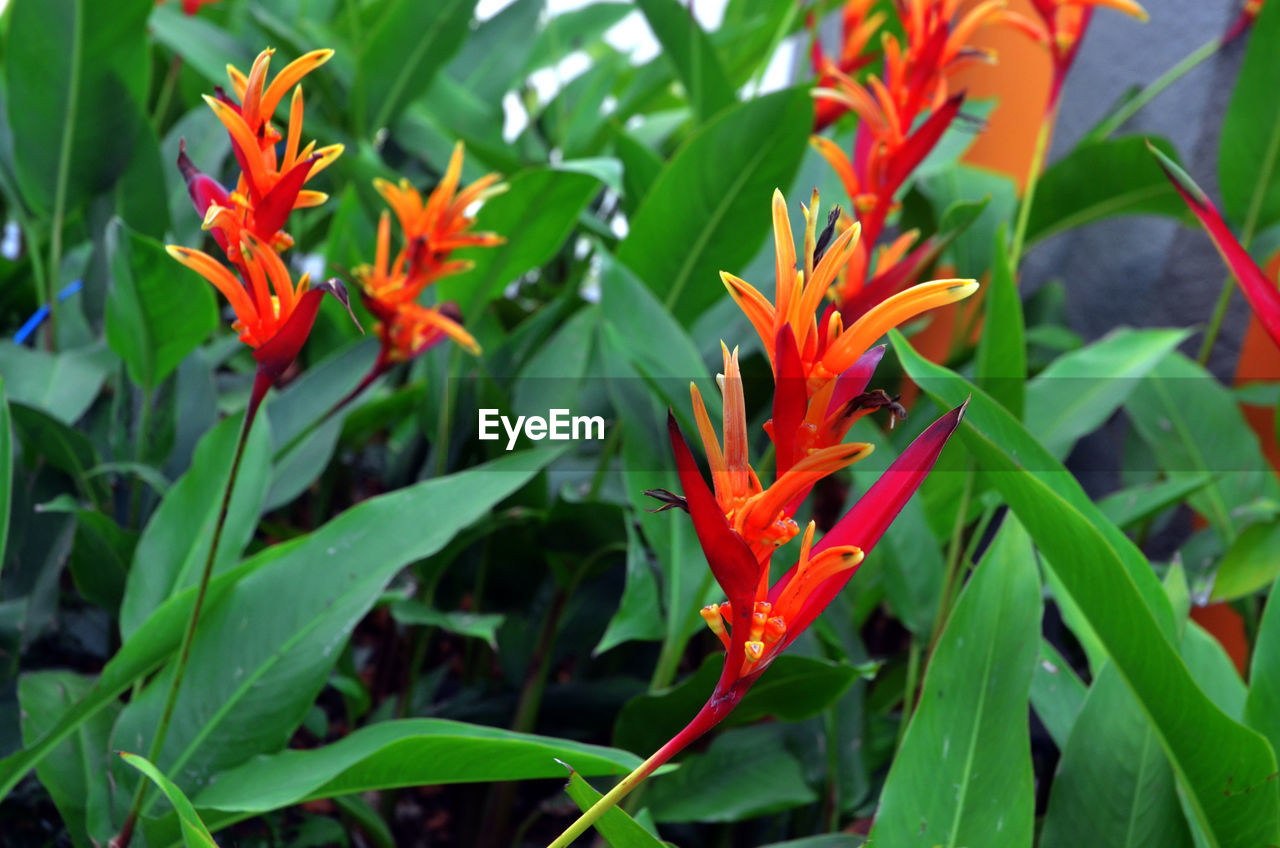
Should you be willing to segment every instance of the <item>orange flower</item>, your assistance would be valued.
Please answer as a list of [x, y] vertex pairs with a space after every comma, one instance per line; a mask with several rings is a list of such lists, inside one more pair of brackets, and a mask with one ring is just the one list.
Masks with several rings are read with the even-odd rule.
[[[949, 93], [949, 77], [967, 62], [992, 59], [989, 54], [967, 45], [975, 30], [999, 18], [1002, 8], [1001, 0], [985, 0], [959, 16], [959, 0], [906, 0], [900, 5], [904, 39], [883, 33], [884, 78], [869, 74], [864, 85], [836, 65], [826, 65], [815, 91], [821, 113], [854, 111], [860, 119], [852, 157], [829, 139], [814, 135], [811, 143], [835, 170], [853, 204], [853, 214], [862, 227], [862, 243], [839, 278], [833, 294], [850, 322], [916, 277], [939, 246], [934, 240], [912, 248], [918, 235], [908, 232], [879, 254], [873, 268], [869, 250], [875, 246], [894, 207], [894, 198], [907, 178], [934, 147], [958, 114], [964, 97]], [[845, 6], [846, 32], [853, 31], [858, 44], [865, 43], [867, 26], [880, 21], [864, 0], [854, 0]], [[841, 224], [843, 230], [852, 224], [852, 219]]]
[[1063, 84], [1078, 51], [1086, 28], [1095, 7], [1107, 7], [1126, 13], [1143, 21], [1147, 20], [1147, 12], [1134, 0], [1031, 0], [1037, 19], [1028, 18], [1015, 12], [1003, 11], [999, 13], [1001, 18], [1025, 32], [1048, 49], [1054, 67], [1049, 99], [1046, 111], [1051, 112], [1056, 106]]
[[[332, 57], [333, 50], [314, 50], [287, 66], [268, 86], [266, 80], [272, 49], [259, 54], [248, 77], [228, 65], [228, 73], [241, 105], [233, 104], [219, 88], [217, 98], [205, 98], [230, 132], [233, 150], [242, 169], [235, 190], [229, 192], [215, 180], [197, 170], [180, 144], [178, 164], [197, 210], [239, 276], [201, 250], [175, 245], [168, 246], [170, 255], [205, 278], [223, 294], [237, 316], [233, 326], [242, 341], [253, 348], [259, 367], [251, 403], [254, 409], [273, 380], [281, 376], [297, 356], [312, 327], [324, 294], [333, 294], [351, 313], [346, 287], [336, 278], [312, 287], [306, 274], [295, 284], [278, 253], [293, 244], [291, 238], [281, 231], [291, 210], [325, 201], [323, 193], [301, 190], [305, 181], [341, 153], [341, 144], [316, 151], [314, 143], [298, 151], [303, 111], [300, 78]], [[294, 87], [287, 139], [272, 127], [270, 118], [290, 87]], [[277, 160], [275, 144], [285, 139], [283, 156]]]
[[215, 259], [202, 251], [175, 245], [166, 247], [170, 255], [205, 278], [226, 297], [236, 316], [233, 327], [239, 334], [240, 340], [254, 349], [254, 356], [262, 370], [274, 379], [280, 376], [295, 358], [311, 329], [324, 293], [333, 294], [350, 311], [348, 295], [341, 281], [333, 279], [312, 288], [308, 274], [304, 274], [295, 285], [282, 260], [271, 246], [247, 230], [242, 233], [235, 264], [250, 278], [247, 286]]
[[[182, 152], [179, 160], [198, 210], [224, 249], [239, 244], [241, 232], [247, 230], [283, 251], [293, 244], [291, 236], [281, 231], [291, 210], [316, 206], [328, 200], [325, 193], [303, 189], [304, 184], [332, 163], [344, 150], [340, 143], [317, 149], [314, 141], [299, 149], [304, 109], [300, 80], [308, 73], [328, 61], [334, 52], [329, 49], [310, 51], [286, 66], [268, 85], [267, 74], [274, 51], [269, 48], [259, 54], [247, 76], [231, 66], [226, 67], [238, 104], [220, 88], [204, 98], [231, 136], [232, 148], [242, 172], [233, 191], [216, 191], [206, 184], [197, 189], [192, 183], [209, 179], [198, 172]], [[293, 88], [286, 134], [281, 134], [270, 122], [289, 88]], [[282, 152], [277, 156], [277, 143], [285, 141]]]
[[461, 315], [453, 303], [431, 308], [417, 303], [422, 291], [443, 277], [470, 269], [470, 261], [450, 258], [453, 251], [461, 247], [494, 246], [505, 240], [494, 233], [473, 232], [474, 218], [468, 215], [470, 207], [506, 189], [496, 174], [488, 174], [459, 191], [464, 149], [459, 141], [439, 185], [425, 198], [405, 179], [398, 184], [375, 179], [375, 187], [385, 199], [398, 220], [403, 234], [404, 246], [391, 257], [391, 212], [384, 211], [380, 217], [374, 263], [357, 267], [354, 273], [362, 288], [364, 302], [379, 322], [376, 328], [384, 348], [375, 370], [384, 370], [393, 363], [408, 360], [449, 337], [475, 355], [481, 351], [476, 341], [460, 324]]

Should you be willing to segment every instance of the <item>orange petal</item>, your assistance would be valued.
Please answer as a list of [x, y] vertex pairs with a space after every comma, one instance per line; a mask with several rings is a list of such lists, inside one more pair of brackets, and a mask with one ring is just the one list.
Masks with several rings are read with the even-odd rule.
[[882, 301], [846, 329], [828, 349], [821, 362], [833, 374], [842, 373], [878, 339], [890, 329], [930, 309], [967, 298], [979, 288], [976, 280], [947, 279], [923, 283], [909, 288]]
[[202, 251], [170, 244], [166, 249], [170, 256], [202, 276], [223, 294], [231, 306], [238, 319], [248, 327], [258, 324], [258, 313], [244, 286], [223, 265]]

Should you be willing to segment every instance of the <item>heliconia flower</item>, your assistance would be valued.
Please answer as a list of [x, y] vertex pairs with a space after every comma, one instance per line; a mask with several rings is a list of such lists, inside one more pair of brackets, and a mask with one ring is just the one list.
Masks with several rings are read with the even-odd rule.
[[[842, 26], [839, 54], [833, 58], [827, 55], [816, 35], [816, 21], [811, 11], [807, 16], [806, 25], [811, 34], [810, 56], [818, 87], [831, 88], [838, 83], [833, 71], [850, 76], [872, 61], [874, 55], [863, 52], [885, 21], [887, 16], [882, 12], [871, 12], [875, 0], [848, 0], [842, 8]], [[816, 104], [815, 111], [814, 132], [820, 131], [848, 112], [848, 107], [834, 100], [819, 99]]]
[[1037, 18], [1033, 19], [1012, 11], [1004, 10], [999, 13], [1001, 19], [1023, 31], [1047, 48], [1053, 67], [1050, 94], [1046, 111], [1051, 112], [1055, 109], [1066, 77], [1082, 43], [1083, 36], [1095, 8], [1106, 7], [1123, 12], [1143, 21], [1148, 20], [1147, 12], [1134, 0], [1030, 0]]
[[472, 206], [506, 189], [496, 174], [488, 174], [459, 191], [464, 151], [461, 141], [457, 144], [439, 185], [425, 198], [404, 179], [398, 184], [376, 179], [375, 186], [387, 201], [402, 229], [403, 247], [391, 257], [391, 213], [385, 211], [380, 215], [374, 263], [357, 267], [353, 273], [361, 286], [363, 302], [378, 320], [376, 329], [383, 346], [370, 380], [397, 363], [414, 357], [450, 338], [475, 355], [481, 351], [477, 341], [461, 326], [461, 314], [453, 303], [428, 308], [417, 301], [425, 289], [443, 277], [470, 269], [471, 261], [450, 258], [453, 251], [463, 247], [487, 247], [503, 243], [504, 239], [497, 234], [473, 231], [474, 219], [469, 213]]
[[347, 290], [340, 280], [332, 279], [312, 287], [309, 276], [304, 273], [295, 286], [285, 264], [271, 246], [246, 230], [238, 249], [240, 256], [236, 264], [248, 277], [247, 283], [238, 279], [221, 263], [202, 251], [175, 245], [166, 247], [169, 254], [184, 265], [200, 274], [224, 295], [236, 315], [233, 327], [239, 334], [240, 340], [252, 348], [261, 374], [272, 380], [281, 376], [297, 356], [313, 325], [323, 296], [331, 293], [350, 311]]
[[[967, 62], [993, 60], [992, 55], [967, 44], [978, 29], [998, 20], [1004, 5], [998, 0], [984, 0], [960, 14], [958, 0], [905, 0], [899, 5], [905, 40], [888, 33], [883, 34], [884, 79], [872, 74], [862, 83], [833, 63], [825, 65], [814, 93], [822, 120], [831, 111], [827, 104], [858, 114], [859, 124], [851, 155], [829, 139], [815, 135], [810, 142], [835, 171], [852, 203], [851, 218], [840, 222], [843, 230], [855, 221], [862, 226], [861, 240], [847, 267], [838, 275], [833, 294], [847, 321], [855, 320], [876, 303], [915, 280], [940, 248], [936, 240], [914, 245], [917, 235], [906, 233], [872, 260], [871, 251], [879, 241], [900, 189], [958, 116], [965, 96], [949, 92], [949, 77]], [[862, 33], [846, 16], [871, 22], [870, 4], [858, 0], [845, 6], [846, 31]]]
[[793, 237], [783, 196], [776, 190], [773, 197], [773, 220], [775, 240], [776, 305], [753, 286], [733, 274], [721, 272], [722, 281], [758, 333], [778, 377], [780, 333], [786, 327], [793, 339], [798, 363], [797, 373], [803, 375], [810, 398], [820, 391], [833, 392], [835, 380], [852, 366], [887, 330], [927, 310], [968, 297], [979, 287], [975, 280], [947, 279], [920, 284], [883, 300], [847, 327], [835, 306], [829, 306], [819, 318], [815, 316], [839, 268], [849, 263], [857, 247], [859, 228], [856, 224], [833, 237], [834, 222], [820, 234], [816, 233], [817, 194], [806, 212], [803, 271], [797, 270]]
[[1220, 43], [1224, 45], [1230, 43], [1240, 36], [1250, 28], [1256, 20], [1262, 8], [1264, 0], [1246, 0], [1239, 14], [1223, 36]]
[[1266, 275], [1236, 238], [1211, 200], [1183, 169], [1148, 142], [1149, 149], [1178, 193], [1208, 233], [1231, 273], [1237, 280], [1259, 322], [1276, 345], [1280, 347], [1280, 290]]
[[[310, 51], [287, 65], [268, 85], [267, 76], [273, 51], [270, 47], [259, 54], [247, 76], [228, 64], [227, 73], [238, 103], [219, 88], [214, 96], [204, 97], [231, 137], [232, 149], [242, 172], [235, 189], [220, 200], [192, 195], [208, 229], [214, 230], [220, 244], [238, 245], [240, 231], [247, 229], [282, 250], [292, 245], [292, 240], [282, 229], [291, 210], [316, 206], [328, 200], [325, 193], [304, 189], [304, 184], [331, 164], [344, 150], [340, 143], [317, 148], [314, 141], [300, 148], [304, 106], [300, 80], [308, 73], [328, 61], [334, 51], [326, 49]], [[286, 133], [282, 135], [270, 122], [289, 89], [293, 87]], [[190, 189], [194, 175], [202, 176], [187, 159], [182, 165]], [[278, 156], [277, 143], [286, 142]]]

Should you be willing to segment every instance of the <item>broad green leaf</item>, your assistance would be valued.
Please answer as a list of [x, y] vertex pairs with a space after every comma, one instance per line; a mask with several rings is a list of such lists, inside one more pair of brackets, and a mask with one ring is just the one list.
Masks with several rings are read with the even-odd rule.
[[1211, 601], [1228, 601], [1246, 597], [1272, 584], [1280, 573], [1280, 521], [1271, 521], [1251, 525], [1236, 537], [1218, 564], [1211, 595]]
[[[201, 786], [214, 774], [284, 746], [323, 687], [353, 627], [380, 597], [390, 579], [406, 564], [436, 554], [462, 529], [485, 516], [495, 504], [525, 484], [561, 451], [544, 449], [511, 455], [464, 472], [427, 481], [363, 502], [339, 515], [308, 536], [268, 548], [249, 560], [254, 570], [229, 589], [223, 602], [205, 608], [190, 651], [189, 666], [165, 746], [156, 760], [186, 789]], [[114, 745], [136, 749], [149, 743], [174, 671], [170, 665], [128, 704], [114, 730]], [[128, 793], [128, 781], [117, 771], [122, 793]]]
[[464, 41], [476, 0], [443, 0], [426, 4], [418, 0], [387, 0], [376, 9], [377, 18], [361, 40], [351, 95], [358, 127], [371, 136], [380, 129], [391, 125], [400, 112], [415, 98], [426, 91], [435, 73], [448, 62]]
[[628, 542], [625, 585], [615, 613], [592, 653], [597, 656], [620, 644], [633, 640], [659, 641], [665, 635], [658, 593], [659, 586], [647, 552], [638, 532], [631, 522], [627, 522], [626, 529]]
[[618, 130], [614, 136], [614, 152], [623, 165], [623, 200], [628, 214], [633, 214], [647, 195], [663, 168], [663, 161], [658, 155], [628, 132], [624, 130]]
[[[162, 602], [174, 592], [197, 584], [205, 565], [242, 426], [241, 413], [224, 419], [199, 442], [190, 468], [170, 489], [142, 532], [134, 555], [120, 609], [120, 634], [127, 641]], [[248, 438], [212, 571], [216, 575], [236, 564], [257, 527], [262, 501], [270, 475], [270, 435], [267, 421], [260, 416]]]
[[1153, 450], [1161, 468], [1172, 481], [1213, 474], [1213, 480], [1188, 497], [1189, 503], [1209, 521], [1224, 544], [1230, 543], [1242, 528], [1235, 511], [1260, 496], [1280, 502], [1280, 487], [1269, 468], [1254, 432], [1250, 429], [1230, 392], [1203, 368], [1180, 354], [1171, 354], [1156, 366], [1131, 394], [1125, 405], [1138, 433]]
[[23, 449], [22, 454], [25, 463], [32, 464], [40, 457], [51, 466], [67, 474], [77, 485], [83, 496], [97, 503], [101, 503], [102, 487], [88, 476], [88, 471], [98, 464], [96, 450], [87, 436], [38, 409], [16, 402], [10, 404], [9, 410], [14, 431]]
[[1280, 104], [1275, 95], [1280, 86], [1280, 57], [1273, 47], [1280, 37], [1280, 11], [1264, 8], [1252, 25], [1245, 55], [1230, 98], [1220, 135], [1218, 171], [1224, 209], [1231, 220], [1252, 235], [1280, 220]]
[[103, 345], [52, 354], [18, 346], [5, 341], [0, 343], [0, 373], [4, 376], [6, 392], [11, 402], [24, 404], [41, 410], [66, 424], [75, 424], [94, 402], [107, 376], [114, 368], [115, 356]]
[[1033, 552], [1027, 533], [1010, 515], [962, 594], [943, 631], [928, 666], [918, 704], [885, 782], [871, 837], [906, 846], [1025, 846], [1031, 843], [1034, 821], [1034, 793], [1027, 722], [1028, 700], [1039, 639], [1041, 602]]
[[985, 293], [985, 318], [977, 352], [977, 382], [1017, 418], [1022, 419], [1027, 388], [1025, 325], [1017, 286], [1015, 269], [1011, 267], [1005, 226], [1002, 224], [997, 231], [993, 248], [991, 277]]
[[130, 563], [138, 540], [138, 532], [121, 528], [109, 515], [89, 509], [77, 509], [75, 534], [68, 565], [77, 589], [84, 598], [113, 614], [117, 612], [122, 598]]
[[1238, 720], [1243, 719], [1247, 695], [1247, 689], [1234, 662], [1218, 640], [1195, 622], [1189, 620], [1181, 641], [1181, 653], [1193, 677], [1209, 698], [1231, 717]]
[[1274, 583], [1259, 625], [1253, 648], [1249, 674], [1250, 684], [1245, 706], [1244, 719], [1247, 724], [1261, 733], [1267, 738], [1274, 750], [1280, 750], [1280, 599]]
[[[896, 331], [890, 335], [909, 375], [945, 407], [971, 398], [960, 433], [984, 472], [1025, 526], [1152, 722], [1177, 774], [1187, 788], [1187, 799], [1200, 825], [1218, 848], [1248, 848], [1280, 839], [1280, 796], [1269, 776], [1276, 771], [1275, 756], [1259, 735], [1231, 720], [1197, 686], [1172, 643], [1175, 624], [1169, 602], [1139, 550], [1100, 514], [1072, 476], [1017, 422], [987, 396], [953, 372], [922, 359]], [[1250, 787], [1250, 792], [1227, 790], [1232, 787]]]
[[1065, 354], [1055, 360], [1027, 386], [1026, 427], [1059, 460], [1069, 453], [1076, 440], [1100, 427], [1138, 387], [1141, 380], [1190, 334], [1185, 330], [1138, 330], [1122, 328], [1083, 348]]
[[13, 128], [17, 174], [24, 200], [43, 215], [61, 216], [94, 194], [108, 189], [130, 161], [134, 141], [143, 129], [138, 121], [148, 88], [150, 68], [145, 24], [154, 4], [146, 0], [101, 3], [90, 0], [16, 0], [8, 14], [5, 65], [8, 118]]
[[686, 96], [700, 120], [705, 121], [735, 100], [734, 91], [726, 76], [710, 40], [691, 11], [674, 0], [637, 0], [637, 4], [662, 47], [662, 54], [674, 69], [682, 84]]
[[502, 289], [530, 270], [550, 260], [565, 242], [583, 210], [599, 189], [599, 181], [587, 175], [545, 168], [522, 171], [509, 179], [509, 191], [487, 201], [477, 215], [475, 229], [500, 233], [506, 241], [498, 246], [459, 251], [458, 256], [475, 262], [471, 271], [441, 281], [437, 286], [441, 300], [456, 300], [462, 305], [465, 315], [472, 315], [483, 302], [501, 293]]
[[534, 40], [528, 36], [538, 30], [538, 20], [544, 6], [544, 0], [517, 0], [478, 26], [465, 40], [462, 47], [445, 68], [445, 73], [482, 101], [496, 104], [521, 81], [521, 74], [534, 47]]
[[1033, 675], [1030, 693], [1032, 707], [1059, 749], [1065, 748], [1070, 733], [1075, 723], [1086, 695], [1087, 688], [1067, 662], [1047, 640], [1041, 640], [1040, 655]]
[[[167, 3], [155, 6], [149, 18], [148, 27], [155, 41], [165, 46], [213, 85], [227, 85], [226, 65], [231, 64], [247, 73], [255, 57], [254, 52], [241, 41], [210, 20], [208, 15], [187, 15], [182, 11], [181, 4]], [[208, 109], [202, 103], [200, 109]]]
[[[78, 733], [53, 749], [37, 769], [37, 776], [57, 807], [75, 846], [88, 846], [86, 823], [86, 807], [91, 781], [104, 772], [109, 750], [109, 736], [119, 705], [115, 705], [81, 725]], [[93, 684], [93, 678], [66, 671], [42, 671], [23, 675], [18, 682], [18, 699], [21, 709], [23, 743], [30, 744], [47, 732], [72, 706], [86, 696]]]
[[644, 796], [645, 803], [657, 822], [731, 822], [782, 811], [814, 802], [819, 796], [806, 780], [801, 762], [788, 751], [783, 737], [784, 725], [766, 724], [729, 730], [714, 738], [705, 753], [687, 756], [675, 772], [650, 778]]
[[390, 607], [391, 614], [400, 624], [421, 626], [438, 627], [446, 631], [460, 635], [484, 640], [493, 650], [497, 651], [497, 630], [503, 623], [505, 616], [498, 614], [485, 614], [456, 611], [449, 612], [438, 610], [415, 599], [405, 599], [394, 602]]
[[678, 150], [659, 175], [632, 220], [616, 256], [643, 280], [685, 326], [724, 295], [718, 272], [737, 270], [753, 256], [771, 227], [770, 198], [774, 189], [789, 186], [805, 153], [812, 120], [812, 101], [807, 90], [797, 88], [770, 94], [724, 111], [694, 134]]
[[1189, 495], [1212, 481], [1210, 474], [1133, 486], [1114, 493], [1098, 501], [1098, 506], [1110, 522], [1123, 529], [1154, 517], [1165, 510], [1180, 503]]
[[174, 807], [181, 824], [181, 831], [186, 848], [217, 848], [209, 831], [184, 793], [152, 764], [144, 757], [122, 751], [121, 756], [128, 764], [141, 772], [159, 788]]
[[[619, 806], [614, 806], [604, 813], [594, 826], [600, 835], [611, 848], [661, 848], [664, 844]], [[584, 812], [603, 797], [600, 793], [593, 789], [577, 771], [571, 771], [565, 791]]]
[[1145, 146], [1149, 142], [1171, 157], [1177, 157], [1172, 147], [1165, 139], [1143, 136], [1128, 136], [1082, 144], [1045, 171], [1037, 184], [1035, 198], [1029, 217], [1026, 242], [1030, 244], [1068, 230], [1111, 217], [1142, 214], [1185, 217], [1187, 209]]
[[1119, 848], [1140, 848], [1154, 845], [1191, 848], [1192, 838], [1177, 797], [1174, 773], [1153, 728], [1114, 664], [1107, 664], [1093, 683], [1065, 747], [1053, 781], [1040, 844], [1045, 848], [1086, 845], [1104, 845]]
[[257, 758], [219, 776], [218, 780], [194, 797], [199, 809], [239, 813], [259, 813], [316, 799], [367, 791], [413, 786], [564, 777], [564, 762], [583, 774], [593, 776], [626, 774], [640, 764], [641, 759], [624, 751], [571, 741], [442, 719], [419, 718], [380, 722], [360, 729], [334, 743], [312, 750], [291, 750]]
[[611, 2], [605, 0], [598, 1], [549, 17], [544, 25], [534, 36], [532, 49], [525, 70], [530, 72], [560, 62], [571, 49], [598, 50], [605, 32], [636, 9], [631, 2]]
[[958, 203], [974, 201], [986, 197], [990, 198], [974, 222], [958, 233], [943, 255], [950, 259], [960, 276], [977, 278], [986, 270], [994, 266], [992, 247], [999, 224], [1011, 219], [1017, 202], [1013, 182], [1004, 175], [961, 165], [916, 182], [918, 187], [939, 214]]
[[175, 370], [182, 359], [204, 341], [218, 326], [218, 315], [212, 287], [196, 275], [180, 271], [159, 242], [118, 225], [109, 227], [106, 238], [111, 261], [113, 284], [106, 306], [106, 336], [112, 348], [126, 364], [131, 379], [149, 392]]
[[[775, 661], [726, 720], [728, 725], [743, 724], [768, 716], [787, 721], [798, 721], [818, 714], [837, 699], [858, 678], [859, 670], [855, 666], [786, 653]], [[697, 671], [675, 686], [660, 692], [643, 694], [627, 702], [618, 715], [615, 725], [613, 743], [619, 747], [648, 754], [655, 750], [681, 730], [704, 704], [714, 688], [724, 662], [723, 653], [717, 653], [708, 657]]]
[[771, 843], [763, 848], [858, 848], [867, 844], [865, 837], [846, 833], [840, 833], [800, 838], [783, 842]]

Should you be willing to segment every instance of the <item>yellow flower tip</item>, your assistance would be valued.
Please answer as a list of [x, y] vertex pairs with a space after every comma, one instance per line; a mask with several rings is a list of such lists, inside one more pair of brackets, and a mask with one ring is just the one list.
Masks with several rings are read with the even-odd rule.
[[190, 249], [179, 245], [166, 245], [166, 251], [171, 257], [180, 262], [184, 261], [190, 253]]
[[754, 663], [760, 660], [763, 654], [764, 649], [764, 645], [762, 641], [749, 641], [744, 644], [744, 651], [746, 656], [746, 660], [750, 663]]
[[949, 281], [954, 284], [946, 290], [948, 298], [948, 302], [956, 302], [967, 298], [976, 292], [980, 287], [979, 281], [972, 279], [957, 279]]

